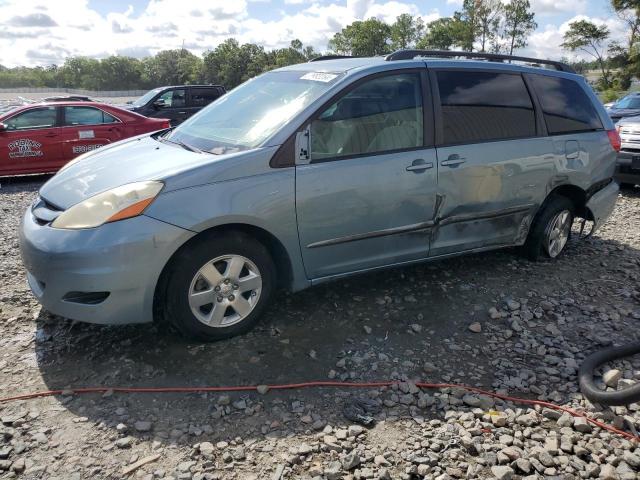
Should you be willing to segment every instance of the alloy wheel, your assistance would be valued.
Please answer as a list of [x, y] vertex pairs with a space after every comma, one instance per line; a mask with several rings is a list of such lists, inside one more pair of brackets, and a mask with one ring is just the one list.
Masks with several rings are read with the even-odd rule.
[[570, 234], [573, 216], [569, 210], [563, 210], [557, 214], [548, 225], [545, 234], [545, 248], [550, 258], [556, 258], [563, 250], [568, 240]]
[[188, 296], [189, 305], [194, 316], [202, 323], [210, 327], [227, 327], [238, 323], [245, 319], [255, 308], [259, 300], [262, 289], [262, 279], [259, 269], [252, 261], [242, 255], [224, 255], [213, 259], [206, 263], [197, 271], [190, 284]]

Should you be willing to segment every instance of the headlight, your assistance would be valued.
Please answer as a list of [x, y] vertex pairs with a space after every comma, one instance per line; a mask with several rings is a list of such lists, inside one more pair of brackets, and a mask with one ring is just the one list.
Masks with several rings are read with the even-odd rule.
[[106, 223], [133, 217], [140, 215], [153, 201], [164, 186], [161, 181], [146, 181], [123, 185], [98, 194], [83, 201], [71, 207], [58, 216], [50, 225], [55, 228], [70, 229], [82, 229], [96, 227]]

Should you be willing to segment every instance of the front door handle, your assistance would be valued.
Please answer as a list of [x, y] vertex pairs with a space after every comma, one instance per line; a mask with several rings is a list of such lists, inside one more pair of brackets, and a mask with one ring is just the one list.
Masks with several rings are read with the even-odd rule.
[[451, 154], [447, 159], [447, 160], [442, 161], [441, 164], [443, 166], [456, 167], [461, 164], [466, 162], [466, 159], [463, 157], [461, 157], [457, 154]]
[[44, 135], [44, 137], [49, 138], [55, 137], [58, 135], [55, 133], [48, 133]]
[[422, 172], [428, 169], [433, 168], [433, 162], [426, 162], [422, 159], [417, 159], [413, 161], [411, 165], [406, 167], [406, 171], [412, 171], [418, 173]]
[[184, 111], [180, 111], [177, 113], [181, 114], [185, 114], [188, 112]]

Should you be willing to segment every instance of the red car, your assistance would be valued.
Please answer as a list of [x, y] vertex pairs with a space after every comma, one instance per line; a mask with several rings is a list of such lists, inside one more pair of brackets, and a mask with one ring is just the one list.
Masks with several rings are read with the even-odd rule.
[[171, 127], [168, 119], [148, 118], [136, 113], [101, 103], [81, 101], [56, 101], [22, 106], [0, 115], [0, 176], [34, 173], [45, 173], [57, 171], [70, 160], [83, 153], [96, 149], [103, 145], [130, 137]]

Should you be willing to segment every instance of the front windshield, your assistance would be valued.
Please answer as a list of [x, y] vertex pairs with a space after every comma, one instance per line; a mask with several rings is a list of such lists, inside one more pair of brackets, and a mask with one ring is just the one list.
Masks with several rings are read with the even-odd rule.
[[213, 153], [226, 153], [233, 150], [243, 150], [257, 147], [276, 132], [292, 118], [328, 90], [339, 79], [339, 74], [329, 73], [288, 71], [266, 73], [246, 82], [218, 99], [200, 112], [180, 125], [165, 138], [172, 142], [186, 144], [201, 150]]
[[640, 109], [640, 96], [628, 96], [623, 98], [615, 104], [615, 108], [626, 109]]
[[132, 104], [134, 106], [138, 107], [142, 106], [146, 104], [156, 95], [162, 90], [160, 89], [153, 89], [155, 90], [151, 90], [142, 96], [135, 100]]

